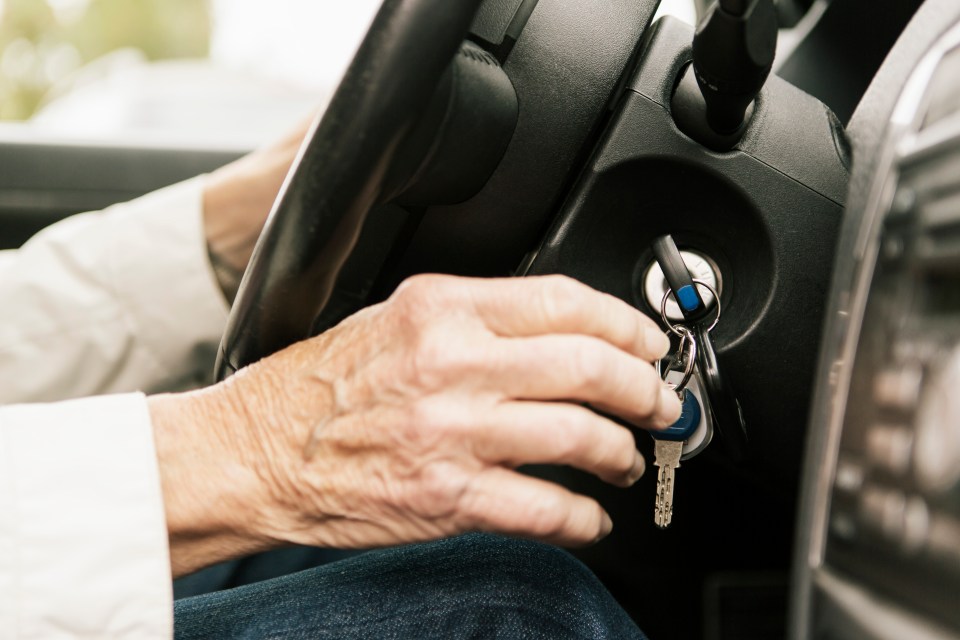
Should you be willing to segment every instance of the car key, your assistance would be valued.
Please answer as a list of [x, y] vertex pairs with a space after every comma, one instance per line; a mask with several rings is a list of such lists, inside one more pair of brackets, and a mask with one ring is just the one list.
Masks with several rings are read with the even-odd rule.
[[655, 524], [663, 530], [672, 523], [675, 471], [680, 465], [685, 441], [696, 432], [701, 420], [701, 409], [695, 395], [683, 389], [680, 393], [682, 404], [682, 413], [678, 421], [663, 431], [650, 432], [655, 441], [655, 464], [658, 468], [657, 491], [655, 511]]
[[[700, 424], [694, 433], [685, 440], [681, 462], [694, 458], [705, 450], [712, 442], [714, 435], [714, 420], [711, 408], [698, 372], [695, 372], [684, 388], [687, 393], [693, 394], [700, 405], [701, 411]], [[664, 379], [669, 384], [679, 386], [682, 380], [683, 374], [679, 371], [670, 371]]]
[[[672, 237], [666, 234], [656, 239], [653, 246], [653, 251], [670, 287], [665, 293], [661, 303], [661, 318], [668, 328], [675, 334], [686, 340], [686, 332], [693, 331], [698, 347], [696, 358], [699, 375], [706, 401], [712, 407], [713, 425], [731, 459], [737, 462], [746, 459], [748, 447], [747, 429], [741, 407], [728, 379], [722, 376], [710, 333], [720, 320], [722, 310], [719, 293], [708, 284], [691, 276]], [[685, 319], [683, 325], [673, 325], [666, 314], [666, 303], [671, 294], [677, 299]], [[713, 293], [714, 307], [709, 310], [703, 303], [703, 299], [696, 290], [699, 285]], [[707, 317], [711, 312], [715, 314], [711, 323]]]
[[687, 389], [687, 385], [693, 381], [697, 356], [697, 342], [693, 332], [684, 327], [678, 327], [677, 332], [682, 338], [675, 356], [671, 357], [664, 368], [662, 360], [657, 362], [658, 373], [678, 395], [682, 404], [681, 416], [675, 423], [664, 430], [651, 433], [655, 441], [655, 465], [659, 468], [658, 475], [655, 515], [655, 523], [662, 528], [666, 528], [672, 520], [673, 502], [673, 494], [676, 468], [680, 466], [685, 442], [698, 431], [702, 420], [702, 409], [696, 396]]

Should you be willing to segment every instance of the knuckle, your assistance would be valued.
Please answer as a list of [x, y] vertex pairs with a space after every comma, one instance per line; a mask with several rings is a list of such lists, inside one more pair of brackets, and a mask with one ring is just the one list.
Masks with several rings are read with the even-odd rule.
[[391, 297], [392, 301], [402, 315], [413, 318], [422, 318], [431, 316], [435, 311], [436, 307], [442, 304], [450, 277], [436, 274], [421, 274], [410, 277], [400, 284]]
[[436, 448], [440, 440], [446, 437], [458, 435], [461, 431], [461, 413], [444, 403], [429, 399], [421, 399], [413, 404], [409, 418], [410, 428], [420, 441], [426, 441], [431, 447]]
[[454, 521], [458, 529], [465, 531], [484, 529], [489, 522], [489, 512], [494, 506], [488, 496], [481, 492], [471, 491], [471, 484], [467, 483], [457, 502]]
[[465, 493], [469, 485], [470, 477], [466, 471], [447, 461], [436, 461], [424, 465], [417, 477], [416, 488], [408, 506], [417, 514], [433, 519], [455, 520]]
[[394, 295], [398, 297], [411, 298], [417, 298], [428, 294], [435, 289], [436, 282], [444, 277], [433, 274], [419, 274], [410, 277], [403, 281], [396, 290]]
[[439, 389], [481, 367], [481, 356], [471, 347], [440, 329], [436, 328], [423, 333], [417, 341], [414, 351], [412, 365], [414, 381], [422, 388], [431, 389]]
[[448, 366], [449, 350], [450, 346], [438, 330], [432, 327], [422, 331], [418, 336], [413, 348], [413, 359], [416, 371], [424, 377], [442, 376]]
[[582, 315], [584, 307], [582, 301], [584, 285], [570, 277], [561, 275], [545, 277], [538, 300], [543, 314], [548, 322], [555, 323], [567, 323], [576, 319]]
[[553, 434], [554, 442], [553, 449], [559, 461], [571, 461], [582, 451], [591, 429], [591, 422], [589, 410], [571, 406], [569, 410], [561, 412], [558, 416]]
[[585, 286], [577, 280], [569, 276], [561, 274], [556, 274], [543, 277], [549, 287], [553, 288], [555, 293], [562, 294], [579, 294]]
[[417, 275], [404, 280], [396, 289], [390, 298], [397, 303], [407, 303], [424, 295], [424, 283], [423, 285], [424, 276]]
[[443, 512], [449, 511], [459, 503], [469, 483], [468, 476], [464, 471], [452, 463], [442, 462], [436, 462], [426, 465], [421, 475], [421, 482], [424, 497], [435, 504], [444, 506]]
[[438, 413], [431, 402], [422, 399], [412, 403], [405, 421], [403, 430], [405, 438], [408, 442], [419, 442], [432, 439], [428, 436], [439, 431], [437, 425], [439, 421]]
[[573, 372], [579, 382], [580, 387], [585, 389], [597, 387], [605, 378], [607, 371], [607, 364], [601, 351], [592, 344], [586, 341], [582, 341], [576, 347], [574, 356], [571, 361], [574, 368]]
[[545, 538], [554, 537], [563, 532], [566, 523], [567, 507], [563, 498], [555, 494], [548, 494], [538, 498], [535, 504], [530, 505], [528, 512], [528, 525], [529, 531], [532, 535]]

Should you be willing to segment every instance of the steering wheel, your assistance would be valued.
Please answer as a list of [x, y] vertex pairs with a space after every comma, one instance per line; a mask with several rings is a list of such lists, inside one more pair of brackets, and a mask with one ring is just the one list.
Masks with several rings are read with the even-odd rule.
[[386, 296], [406, 276], [426, 271], [478, 276], [510, 274], [537, 244], [588, 153], [602, 133], [658, 3], [654, 0], [385, 0], [326, 111], [317, 119], [276, 203], [248, 267], [221, 344], [216, 371], [217, 380], [290, 344], [324, 331], [362, 307]]
[[[262, 233], [245, 275], [218, 354], [216, 373], [218, 379], [312, 334], [322, 311], [330, 305], [347, 261], [373, 208], [395, 199], [410, 182], [412, 174], [424, 173], [423, 158], [436, 151], [435, 123], [445, 117], [447, 104], [431, 110], [431, 103], [464, 39], [482, 0], [385, 0], [327, 109], [313, 125]], [[428, 120], [422, 127], [423, 133], [417, 136], [417, 124]], [[386, 229], [396, 230], [396, 225], [385, 224]]]

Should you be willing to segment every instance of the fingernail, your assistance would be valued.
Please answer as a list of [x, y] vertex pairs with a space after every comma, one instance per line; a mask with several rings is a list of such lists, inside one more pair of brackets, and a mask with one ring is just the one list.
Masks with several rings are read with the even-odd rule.
[[650, 346], [656, 355], [657, 359], [663, 359], [669, 352], [671, 347], [671, 343], [669, 338], [666, 334], [662, 333], [658, 330], [652, 330], [651, 332], [653, 337], [650, 340]]
[[661, 387], [660, 408], [659, 416], [662, 421], [662, 428], [665, 428], [675, 423], [680, 418], [682, 411], [682, 405], [678, 397], [676, 392], [666, 386]]
[[645, 461], [642, 455], [637, 450], [636, 455], [636, 459], [633, 467], [629, 475], [628, 481], [631, 486], [635, 484], [645, 473]]

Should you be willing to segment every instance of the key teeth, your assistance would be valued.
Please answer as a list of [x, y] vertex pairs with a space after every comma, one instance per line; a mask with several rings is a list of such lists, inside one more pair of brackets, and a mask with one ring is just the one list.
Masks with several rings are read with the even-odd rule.
[[673, 499], [675, 480], [675, 472], [679, 465], [683, 443], [678, 441], [656, 440], [655, 451], [655, 464], [659, 468], [657, 482], [657, 490], [655, 506], [655, 523], [660, 529], [665, 529], [672, 523]]
[[665, 529], [669, 527], [672, 521], [672, 505], [667, 503], [666, 497], [663, 492], [658, 492], [655, 509], [655, 524], [661, 529]]

